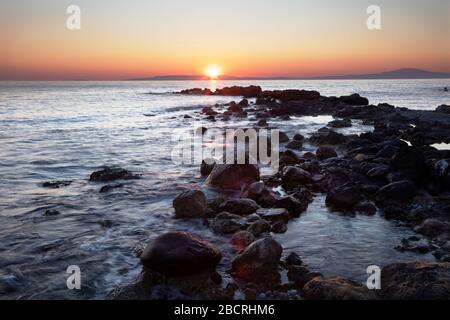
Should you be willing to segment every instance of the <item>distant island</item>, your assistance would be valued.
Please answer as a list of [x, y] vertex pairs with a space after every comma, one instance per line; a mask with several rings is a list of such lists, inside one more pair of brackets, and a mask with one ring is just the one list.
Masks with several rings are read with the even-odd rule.
[[[348, 80], [381, 79], [450, 79], [450, 73], [444, 72], [436, 72], [412, 68], [405, 68], [396, 70], [378, 73], [368, 74], [346, 75], [313, 77], [288, 77], [284, 76], [264, 77], [241, 77], [226, 75], [219, 76], [219, 80]], [[200, 75], [162, 75], [160, 76], [147, 77], [128, 79], [134, 81], [162, 81], [181, 80], [186, 81], [205, 80], [209, 80], [208, 76]]]

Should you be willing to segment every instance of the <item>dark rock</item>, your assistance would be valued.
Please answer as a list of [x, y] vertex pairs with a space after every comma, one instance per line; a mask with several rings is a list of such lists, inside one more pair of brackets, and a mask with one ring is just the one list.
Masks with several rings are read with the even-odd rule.
[[266, 221], [262, 219], [260, 219], [250, 224], [250, 225], [247, 230], [255, 236], [257, 237], [264, 233], [266, 233], [270, 232], [271, 228], [270, 224]]
[[282, 221], [276, 221], [272, 224], [271, 229], [271, 231], [274, 233], [278, 234], [282, 234], [287, 232], [287, 227], [286, 222]]
[[310, 183], [311, 181], [311, 174], [308, 172], [300, 168], [292, 166], [288, 166], [283, 169], [282, 174], [282, 181], [283, 187], [287, 188], [291, 188]]
[[405, 202], [412, 199], [416, 193], [416, 189], [413, 183], [404, 179], [403, 181], [395, 182], [387, 185], [381, 188], [376, 194], [377, 198], [381, 201], [390, 200], [401, 201]]
[[109, 185], [102, 186], [99, 192], [102, 193], [106, 193], [112, 191], [113, 189], [120, 188], [124, 186], [123, 184], [107, 184]]
[[367, 176], [371, 178], [381, 178], [385, 176], [389, 173], [390, 169], [390, 167], [386, 165], [379, 165], [371, 169], [367, 172]]
[[200, 171], [202, 176], [206, 176], [210, 174], [212, 171], [216, 163], [214, 159], [204, 159], [206, 160], [202, 160]]
[[169, 276], [184, 276], [214, 269], [221, 259], [221, 255], [220, 251], [207, 242], [197, 236], [183, 232], [170, 232], [156, 238], [150, 242], [144, 250], [140, 258], [143, 265], [148, 268]]
[[441, 105], [436, 108], [436, 112], [442, 113], [446, 113], [450, 114], [450, 105]]
[[267, 127], [268, 125], [267, 120], [263, 119], [261, 119], [257, 122], [257, 126], [260, 127]]
[[356, 212], [361, 213], [367, 215], [372, 215], [376, 214], [377, 210], [377, 207], [372, 202], [368, 201], [361, 201], [354, 208]]
[[236, 232], [245, 228], [246, 224], [245, 220], [240, 216], [233, 214], [228, 213], [224, 212], [217, 215], [217, 216], [210, 220], [209, 225], [214, 232], [220, 234], [231, 234]]
[[437, 237], [442, 237], [446, 239], [450, 239], [450, 224], [434, 218], [428, 218], [419, 225], [415, 230], [415, 231], [428, 237], [434, 238]]
[[414, 236], [413, 239], [402, 239], [401, 243], [400, 245], [395, 247], [395, 249], [401, 251], [401, 252], [408, 251], [420, 253], [422, 254], [430, 252], [433, 248], [426, 239], [416, 239]]
[[205, 217], [209, 212], [207, 200], [203, 192], [199, 190], [188, 190], [178, 195], [173, 201], [173, 206], [175, 209], [175, 214], [177, 218], [196, 218]]
[[276, 273], [277, 272], [279, 263], [283, 249], [279, 243], [269, 236], [265, 238], [261, 239], [254, 242], [250, 245], [240, 254], [233, 259], [232, 264], [232, 272], [234, 276], [243, 279], [251, 279], [255, 277]]
[[344, 209], [342, 210], [353, 209], [362, 199], [360, 192], [356, 188], [352, 187], [345, 187], [343, 188], [334, 189], [329, 191], [326, 198], [326, 205], [333, 208], [338, 209]]
[[247, 215], [251, 214], [255, 212], [259, 209], [259, 205], [253, 200], [251, 199], [242, 198], [238, 199], [232, 199], [228, 200], [221, 205], [220, 208], [223, 211], [229, 212], [234, 214], [243, 215]]
[[270, 221], [278, 221], [280, 220], [286, 222], [289, 220], [289, 214], [286, 208], [260, 208], [256, 213], [263, 219]]
[[260, 179], [259, 169], [257, 165], [245, 164], [217, 164], [215, 166], [205, 182], [206, 184], [224, 189], [240, 190], [243, 185], [259, 181]]
[[257, 200], [261, 195], [265, 189], [265, 185], [263, 181], [258, 181], [245, 186], [242, 191], [240, 195], [243, 198], [249, 198], [257, 201]]
[[231, 240], [232, 245], [235, 251], [240, 252], [242, 252], [245, 248], [256, 240], [253, 234], [247, 231], [237, 231], [233, 236]]
[[334, 128], [344, 128], [351, 127], [352, 125], [352, 123], [350, 119], [344, 119], [340, 120], [334, 120], [328, 123], [327, 126]]
[[289, 138], [287, 134], [285, 132], [281, 131], [279, 131], [279, 141], [280, 143], [284, 143], [289, 142]]
[[338, 145], [347, 142], [347, 138], [344, 135], [328, 129], [325, 130], [319, 131], [313, 134], [310, 138], [310, 140], [313, 144], [318, 145]]
[[317, 159], [322, 160], [337, 157], [337, 154], [334, 148], [329, 146], [321, 146], [317, 149], [316, 154]]
[[52, 181], [48, 182], [45, 182], [41, 185], [45, 188], [51, 188], [56, 189], [62, 187], [68, 186], [73, 182], [71, 181]]
[[44, 215], [47, 216], [54, 216], [62, 214], [57, 210], [51, 209], [49, 209], [45, 211]]
[[117, 180], [121, 180], [138, 179], [139, 177], [140, 176], [136, 175], [125, 169], [117, 167], [104, 167], [104, 169], [95, 172], [90, 175], [90, 179], [88, 180], [95, 182], [107, 182]]
[[303, 262], [298, 254], [294, 252], [291, 252], [286, 258], [286, 265], [297, 265], [299, 266], [303, 264]]
[[309, 204], [305, 202], [301, 202], [292, 196], [287, 196], [280, 198], [276, 203], [276, 207], [283, 208], [287, 209], [290, 213], [296, 216], [302, 213], [307, 209], [308, 205]]
[[359, 94], [351, 94], [353, 95], [346, 96], [342, 96], [338, 99], [342, 102], [349, 105], [360, 106], [364, 105], [368, 105], [369, 103], [368, 99], [360, 96]]
[[299, 150], [301, 149], [303, 144], [302, 143], [302, 142], [297, 140], [293, 140], [289, 142], [286, 146], [287, 148], [295, 150]]
[[304, 285], [302, 293], [306, 300], [371, 300], [376, 299], [375, 294], [359, 283], [340, 277], [332, 277], [328, 278], [316, 277]]
[[418, 262], [402, 263], [388, 265], [382, 269], [381, 278], [382, 297], [385, 299], [400, 300], [448, 300], [450, 296], [450, 263]]
[[245, 87], [235, 86], [229, 87], [225, 87], [221, 89], [217, 89], [214, 93], [214, 95], [225, 96], [242, 96], [245, 98], [255, 98], [260, 96], [262, 92], [262, 91], [261, 87], [252, 85], [250, 86]]
[[180, 94], [193, 95], [212, 95], [212, 91], [209, 89], [194, 88], [192, 89], [181, 90]]
[[304, 139], [304, 136], [298, 133], [294, 135], [293, 140], [298, 141], [304, 141], [305, 137]]
[[242, 100], [237, 104], [243, 107], [245, 107], [249, 105], [249, 101], [246, 99], [244, 99]]

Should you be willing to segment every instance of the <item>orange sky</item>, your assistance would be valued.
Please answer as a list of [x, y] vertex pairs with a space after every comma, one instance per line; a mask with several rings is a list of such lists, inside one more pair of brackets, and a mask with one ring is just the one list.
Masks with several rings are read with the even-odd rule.
[[421, 68], [436, 71], [450, 71], [450, 0], [377, 1], [382, 10], [382, 30], [373, 32], [366, 28], [366, 7], [372, 3], [364, 0], [322, 1], [288, 0], [258, 1], [254, 0], [238, 1], [191, 0], [115, 1], [76, 1], [81, 8], [82, 20], [81, 30], [71, 31], [66, 28], [66, 7], [73, 2], [44, 0], [39, 2], [28, 0], [18, 0], [7, 4], [1, 4], [0, 23], [0, 37], [2, 44], [0, 64], [0, 79], [48, 80], [71, 79], [122, 79], [158, 75], [183, 74], [202, 74], [207, 65], [218, 64], [225, 74], [239, 76], [316, 76], [375, 72], [408, 67]]

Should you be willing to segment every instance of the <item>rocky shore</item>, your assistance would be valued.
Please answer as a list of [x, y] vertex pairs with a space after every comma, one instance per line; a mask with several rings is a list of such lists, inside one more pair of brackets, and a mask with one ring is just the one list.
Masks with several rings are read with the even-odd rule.
[[[440, 106], [434, 111], [414, 111], [385, 104], [371, 105], [367, 99], [357, 94], [339, 97], [325, 97], [314, 91], [295, 90], [263, 91], [259, 86], [223, 88], [214, 92], [207, 89], [188, 89], [178, 94], [236, 96], [243, 100], [225, 105], [208, 106], [198, 112], [198, 116], [212, 122], [220, 119], [225, 121], [246, 118], [253, 122], [255, 128], [269, 128], [272, 119], [289, 122], [292, 117], [332, 115], [334, 120], [307, 139], [300, 131], [291, 137], [281, 131], [280, 143], [284, 148], [280, 156], [279, 172], [263, 178], [257, 165], [228, 165], [203, 163], [199, 170], [204, 178], [198, 183], [223, 192], [223, 197], [210, 199], [200, 190], [187, 190], [173, 200], [174, 214], [177, 219], [199, 219], [215, 233], [226, 238], [235, 255], [228, 263], [226, 275], [215, 270], [222, 257], [221, 252], [198, 235], [181, 232], [170, 232], [153, 239], [139, 255], [143, 268], [140, 277], [132, 284], [118, 288], [109, 297], [116, 299], [142, 299], [165, 298], [194, 299], [325, 299], [329, 300], [366, 299], [450, 299], [450, 150], [437, 150], [432, 144], [450, 143], [450, 106]], [[271, 235], [286, 232], [290, 220], [301, 215], [317, 194], [326, 194], [326, 206], [345, 215], [373, 215], [378, 212], [388, 219], [400, 220], [416, 232], [416, 236], [404, 239], [397, 250], [432, 253], [438, 261], [393, 264], [383, 267], [381, 277], [381, 290], [371, 291], [365, 285], [340, 277], [326, 277], [304, 265], [301, 252], [283, 257], [283, 248]], [[91, 179], [104, 182], [120, 179], [135, 179], [139, 177], [125, 170], [107, 168], [92, 175]], [[345, 135], [335, 132], [336, 128], [351, 127], [354, 119], [373, 126], [374, 130], [357, 135]], [[305, 142], [316, 146], [316, 152], [301, 152]], [[274, 192], [274, 188], [283, 188], [284, 196]], [[229, 196], [231, 189], [240, 196]], [[281, 280], [283, 274], [287, 275], [288, 282]]]

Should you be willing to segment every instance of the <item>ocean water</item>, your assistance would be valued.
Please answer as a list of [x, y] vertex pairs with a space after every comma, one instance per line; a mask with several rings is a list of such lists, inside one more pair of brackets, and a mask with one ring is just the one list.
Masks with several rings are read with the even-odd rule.
[[[171, 92], [194, 87], [216, 88], [225, 86], [257, 84], [266, 89], [298, 88], [316, 90], [325, 95], [340, 95], [358, 93], [369, 98], [371, 104], [385, 102], [398, 106], [416, 109], [433, 109], [442, 104], [450, 104], [450, 93], [442, 91], [444, 86], [450, 87], [450, 80], [405, 80], [399, 81], [362, 80], [358, 81], [237, 81], [197, 82], [179, 81], [157, 82], [0, 82], [0, 299], [74, 298], [79, 299], [103, 298], [116, 286], [132, 281], [141, 270], [135, 252], [151, 238], [169, 230], [185, 230], [199, 234], [219, 247], [225, 256], [218, 268], [223, 275], [233, 254], [226, 238], [215, 235], [198, 220], [177, 220], [173, 218], [172, 200], [181, 191], [193, 188], [203, 188], [197, 164], [180, 165], [172, 161], [171, 153], [177, 142], [173, 140], [174, 134], [188, 136], [200, 107], [240, 99], [236, 97], [209, 97], [176, 95]], [[429, 255], [399, 252], [393, 249], [403, 238], [413, 234], [399, 223], [383, 220], [379, 215], [348, 217], [326, 210], [323, 197], [318, 196], [305, 214], [290, 223], [286, 234], [277, 236], [287, 252], [294, 251], [301, 255], [310, 268], [328, 275], [341, 275], [360, 281], [366, 279], [365, 269], [370, 263], [382, 266], [389, 263], [433, 258]], [[98, 193], [103, 184], [88, 182], [89, 174], [105, 165], [117, 165], [143, 174], [141, 179], [123, 182], [124, 186], [107, 193]], [[331, 117], [303, 117], [285, 121], [270, 121], [291, 136], [297, 131], [307, 136], [330, 121]], [[81, 270], [82, 290], [68, 290], [66, 268], [77, 264]], [[41, 183], [55, 180], [73, 180], [69, 186], [57, 189], [43, 188]], [[246, 127], [249, 123], [246, 118], [226, 124], [219, 121], [214, 126]], [[357, 133], [372, 129], [356, 122], [352, 128], [339, 130], [345, 133]], [[51, 209], [60, 211], [60, 215], [46, 217], [45, 212]], [[212, 126], [207, 122], [196, 119], [196, 125]], [[194, 117], [185, 119], [185, 114]]]

